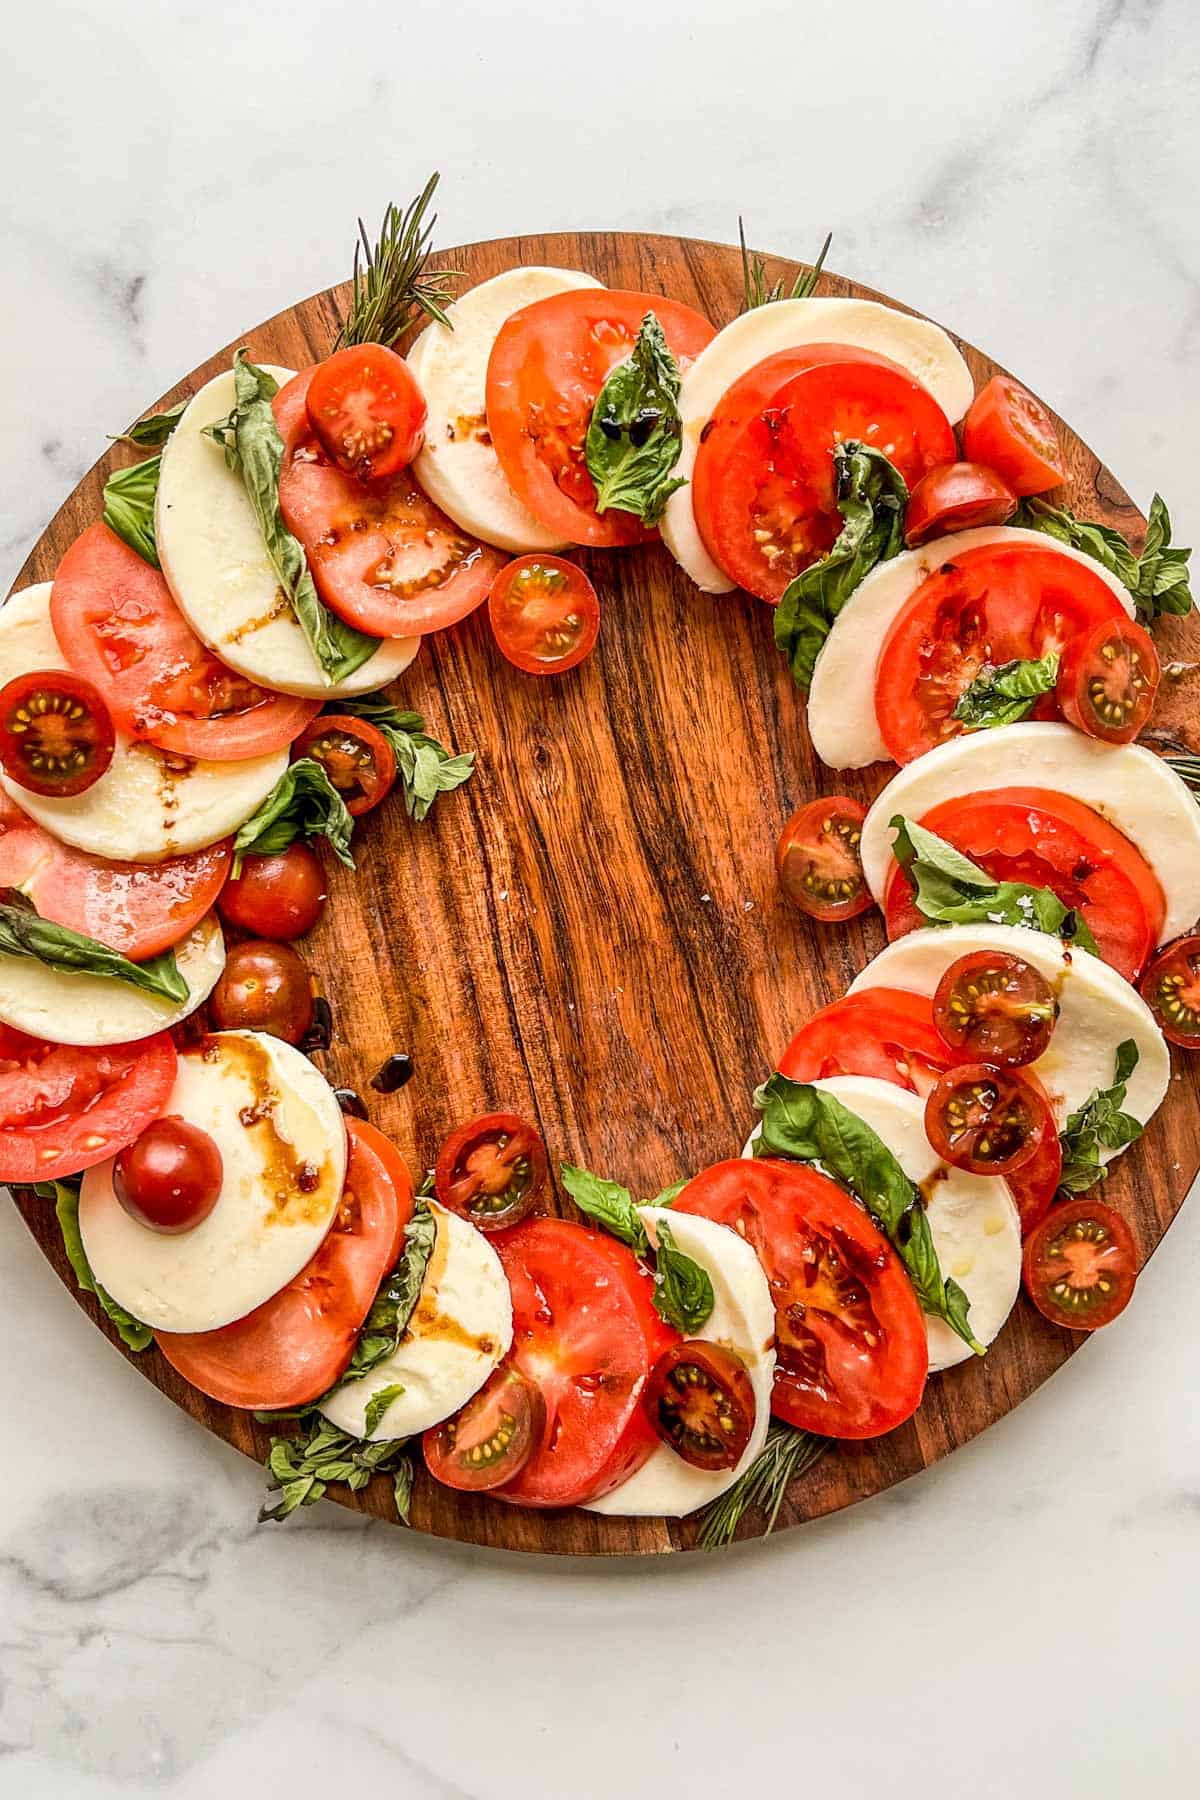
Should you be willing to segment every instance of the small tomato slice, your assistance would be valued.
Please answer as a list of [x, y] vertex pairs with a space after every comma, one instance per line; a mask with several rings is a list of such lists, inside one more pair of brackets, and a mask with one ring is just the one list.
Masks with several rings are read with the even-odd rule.
[[1076, 1331], [1090, 1331], [1108, 1324], [1122, 1312], [1132, 1297], [1138, 1270], [1137, 1248], [1127, 1222], [1108, 1205], [1085, 1195], [1054, 1208], [1028, 1239], [1023, 1256], [1023, 1281], [1029, 1295], [1040, 1312], [1053, 1323]]
[[918, 482], [911, 492], [905, 518], [905, 542], [911, 549], [933, 538], [978, 527], [1003, 525], [1015, 514], [1018, 504], [1018, 498], [994, 470], [977, 463], [958, 461], [934, 468]]
[[110, 1158], [136, 1138], [164, 1108], [175, 1082], [177, 1057], [172, 1038], [165, 1032], [135, 1043], [96, 1047], [63, 1046], [26, 1035], [10, 1027], [0, 1025], [0, 1181], [22, 1184], [64, 1179]]
[[556, 556], [540, 553], [519, 558], [503, 568], [494, 580], [489, 598], [489, 617], [498, 646], [507, 659], [524, 672], [541, 676], [562, 673], [578, 666], [593, 650], [600, 630], [600, 604], [592, 583], [579, 567]]
[[68, 670], [35, 670], [16, 677], [0, 689], [0, 762], [11, 779], [33, 794], [67, 798], [84, 792], [95, 784], [110, 766], [115, 746], [114, 724], [102, 694], [91, 681]]
[[655, 1363], [642, 1401], [656, 1435], [691, 1466], [710, 1471], [735, 1468], [748, 1446], [755, 1422], [755, 1397], [749, 1374], [741, 1358], [722, 1345], [700, 1339], [689, 1339], [670, 1347]]
[[1056, 688], [1056, 698], [1064, 718], [1091, 737], [1114, 744], [1131, 742], [1150, 719], [1161, 678], [1161, 668], [1156, 649], [1147, 632], [1130, 619], [1106, 621], [1070, 641], [1063, 652]]
[[929, 997], [888, 988], [868, 988], [821, 1008], [797, 1033], [779, 1061], [779, 1071], [793, 1081], [806, 1082], [842, 1075], [863, 1075], [886, 1081], [924, 1097], [953, 1060], [952, 1053], [935, 1027]]
[[430, 1473], [446, 1486], [463, 1491], [485, 1491], [506, 1485], [519, 1474], [545, 1436], [545, 1404], [540, 1389], [516, 1368], [506, 1365], [497, 1369], [474, 1397], [457, 1414], [423, 1433], [422, 1450]]
[[1023, 1070], [975, 1063], [956, 1066], [943, 1075], [926, 1099], [924, 1122], [929, 1141], [938, 1156], [952, 1166], [977, 1175], [1007, 1175], [1033, 1160], [1046, 1136], [1056, 1134], [1050, 1106], [1039, 1082]]
[[294, 756], [311, 758], [321, 764], [333, 785], [342, 796], [351, 815], [357, 817], [371, 810], [383, 800], [394, 785], [397, 771], [395, 754], [386, 736], [369, 721], [347, 714], [321, 715], [312, 722], [297, 742]]
[[306, 395], [307, 418], [323, 449], [340, 470], [364, 483], [391, 477], [410, 464], [422, 446], [426, 414], [425, 401], [416, 380], [404, 359], [380, 343], [346, 346], [316, 365]]
[[1177, 939], [1163, 948], [1150, 963], [1138, 986], [1142, 996], [1150, 1007], [1163, 1034], [1170, 1042], [1187, 1049], [1200, 1048], [1200, 935], [1194, 934]]
[[851, 797], [840, 795], [810, 801], [796, 811], [785, 825], [777, 846], [776, 865], [780, 885], [790, 901], [809, 916], [824, 922], [846, 920], [867, 911], [874, 903], [863, 874], [860, 851], [861, 829], [866, 807]]
[[966, 416], [962, 432], [964, 456], [996, 471], [1015, 495], [1021, 496], [1040, 493], [1056, 486], [1066, 479], [1066, 468], [1052, 416], [1043, 403], [1009, 375], [996, 375], [980, 390]]
[[493, 1113], [466, 1122], [448, 1137], [438, 1158], [433, 1182], [439, 1202], [485, 1232], [498, 1231], [515, 1224], [530, 1212], [545, 1181], [547, 1169], [545, 1149], [537, 1129], [516, 1115]]
[[933, 1011], [936, 1027], [957, 1061], [1005, 1066], [1022, 1066], [1038, 1060], [1048, 1046], [1059, 1011], [1057, 998], [1042, 973], [1022, 959], [1004, 952], [981, 950], [958, 959], [946, 969], [934, 993]]

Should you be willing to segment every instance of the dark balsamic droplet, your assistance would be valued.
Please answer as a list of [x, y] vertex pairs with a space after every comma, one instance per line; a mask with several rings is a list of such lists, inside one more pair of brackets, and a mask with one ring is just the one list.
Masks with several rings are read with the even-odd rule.
[[411, 1057], [406, 1053], [396, 1053], [390, 1056], [371, 1079], [370, 1084], [374, 1090], [386, 1094], [394, 1093], [407, 1084], [413, 1075], [414, 1069]]
[[323, 1051], [329, 1048], [332, 1036], [332, 1014], [328, 999], [319, 995], [314, 998], [312, 1023], [298, 1047], [307, 1054], [316, 1051]]
[[366, 1121], [368, 1117], [367, 1107], [361, 1097], [355, 1090], [347, 1088], [335, 1088], [334, 1094], [342, 1112], [360, 1120]]

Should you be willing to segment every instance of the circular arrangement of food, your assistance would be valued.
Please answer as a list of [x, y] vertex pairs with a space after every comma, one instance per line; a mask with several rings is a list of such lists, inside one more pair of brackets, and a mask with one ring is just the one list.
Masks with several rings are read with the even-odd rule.
[[[1053, 417], [1009, 376], [976, 385], [957, 344], [940, 326], [878, 302], [822, 293], [824, 255], [786, 292], [743, 247], [744, 308], [723, 322], [661, 292], [615, 291], [586, 270], [517, 265], [467, 288], [428, 266], [434, 179], [406, 211], [390, 208], [321, 359], [297, 371], [256, 359], [252, 343], [183, 401], [134, 425], [102, 505], [45, 582], [12, 594], [0, 614], [0, 1178], [55, 1214], [76, 1281], [129, 1352], [159, 1357], [201, 1394], [269, 1426], [265, 1520], [386, 1477], [402, 1521], [418, 1481], [512, 1507], [697, 1521], [701, 1545], [728, 1544], [750, 1518], [767, 1528], [819, 1458], [903, 1427], [945, 1371], [988, 1355], [1023, 1293], [1051, 1331], [1094, 1332], [1130, 1303], [1143, 1257], [1104, 1180], [1168, 1095], [1171, 1047], [1200, 1048], [1200, 765], [1159, 745], [1151, 722], [1166, 669], [1154, 628], [1191, 610], [1187, 563], [1156, 495], [1141, 548], [1051, 499], [1067, 472]], [[424, 640], [484, 611], [511, 680], [553, 686], [593, 654], [603, 628], [604, 569], [660, 540], [698, 594], [755, 596], [827, 777], [779, 827], [775, 875], [786, 901], [829, 935], [878, 907], [888, 942], [783, 1044], [761, 1045], [763, 1081], [725, 1158], [650, 1196], [569, 1160], [510, 1099], [405, 1156], [322, 1071], [330, 1011], [305, 959], [304, 938], [326, 914], [331, 857], [353, 869], [377, 808], [403, 806], [416, 832], [432, 812], [470, 803], [473, 750], [438, 742], [404, 692]], [[895, 765], [872, 805], [838, 791], [838, 771]], [[376, 1084], [398, 1089], [413, 1071], [398, 1051]]]

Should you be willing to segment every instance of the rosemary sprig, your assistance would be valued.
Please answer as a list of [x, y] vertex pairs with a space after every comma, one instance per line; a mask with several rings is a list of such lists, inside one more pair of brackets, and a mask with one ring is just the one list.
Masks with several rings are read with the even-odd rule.
[[434, 172], [420, 195], [402, 212], [392, 202], [385, 211], [377, 242], [372, 246], [361, 217], [358, 222], [360, 240], [354, 251], [353, 294], [347, 314], [342, 319], [334, 348], [377, 342], [389, 346], [398, 340], [422, 311], [449, 328], [444, 309], [453, 300], [452, 282], [461, 278], [463, 271], [426, 269], [437, 215], [425, 216], [440, 177]]
[[765, 1447], [744, 1474], [722, 1495], [704, 1510], [698, 1546], [707, 1551], [730, 1545], [745, 1514], [752, 1509], [760, 1509], [765, 1515], [764, 1537], [773, 1531], [791, 1481], [812, 1467], [828, 1449], [831, 1441], [774, 1420], [769, 1427]]
[[743, 219], [739, 215], [739, 235], [743, 272], [744, 296], [743, 310], [747, 311], [785, 298], [798, 299], [811, 297], [816, 289], [832, 239], [832, 233], [827, 234], [817, 259], [808, 271], [798, 275], [790, 291], [786, 291], [781, 278], [768, 287], [766, 266], [762, 258], [756, 254], [752, 257], [748, 251], [745, 238]]
[[1164, 759], [1189, 788], [1195, 797], [1200, 801], [1200, 756], [1168, 754]]

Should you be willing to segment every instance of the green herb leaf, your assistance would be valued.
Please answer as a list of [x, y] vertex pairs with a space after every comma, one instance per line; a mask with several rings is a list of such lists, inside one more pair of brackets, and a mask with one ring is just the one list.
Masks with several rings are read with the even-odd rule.
[[1061, 661], [1059, 653], [1052, 651], [1037, 660], [1013, 660], [998, 666], [985, 668], [962, 693], [952, 714], [953, 718], [964, 723], [968, 732], [1014, 723], [1028, 716], [1040, 696], [1054, 691]]
[[1082, 1107], [1069, 1116], [1061, 1136], [1063, 1158], [1060, 1191], [1070, 1194], [1086, 1191], [1103, 1178], [1105, 1170], [1099, 1153], [1101, 1149], [1121, 1150], [1136, 1140], [1144, 1129], [1142, 1123], [1123, 1110], [1128, 1080], [1140, 1058], [1135, 1041], [1129, 1038], [1120, 1044], [1116, 1053], [1114, 1081], [1110, 1088], [1094, 1090]]
[[155, 505], [160, 476], [161, 456], [154, 456], [110, 474], [103, 490], [103, 522], [146, 562], [156, 569], [160, 567], [155, 534]]
[[711, 1315], [715, 1302], [713, 1286], [709, 1274], [699, 1263], [678, 1249], [669, 1226], [660, 1220], [656, 1228], [656, 1271], [654, 1297], [656, 1307], [661, 1317], [685, 1334], [694, 1334], [700, 1331]]
[[1016, 882], [998, 882], [945, 841], [900, 814], [889, 822], [896, 834], [892, 852], [913, 888], [914, 903], [927, 921], [934, 926], [985, 923], [1030, 927], [1100, 955], [1091, 930], [1077, 910], [1067, 908], [1052, 890]]
[[690, 1184], [686, 1179], [664, 1189], [648, 1203], [654, 1207], [663, 1208], [670, 1208], [683, 1190]]
[[450, 792], [465, 783], [474, 772], [475, 752], [453, 753], [425, 733], [422, 715], [397, 708], [381, 690], [376, 692], [331, 702], [328, 710], [363, 718], [382, 732], [393, 749], [409, 815], [418, 823], [425, 819], [439, 794]]
[[[423, 1198], [417, 1196], [413, 1214], [406, 1227], [404, 1248], [396, 1265], [385, 1278], [359, 1333], [351, 1359], [344, 1373], [328, 1392], [332, 1393], [364, 1378], [395, 1352], [418, 1300], [436, 1239], [436, 1217]], [[368, 1421], [367, 1433], [373, 1428]]]
[[381, 641], [352, 629], [322, 604], [317, 593], [300, 543], [285, 527], [279, 507], [278, 490], [283, 448], [271, 404], [279, 385], [267, 372], [250, 362], [244, 347], [234, 355], [235, 405], [228, 417], [204, 429], [206, 435], [223, 448], [228, 468], [239, 474], [257, 520], [267, 552], [281, 590], [291, 606], [319, 666], [335, 681], [345, 680], [374, 655]]
[[832, 233], [827, 235], [815, 263], [807, 270], [798, 275], [790, 290], [786, 290], [781, 279], [768, 286], [765, 263], [759, 255], [751, 256], [747, 249], [743, 221], [739, 215], [739, 229], [744, 289], [743, 312], [787, 298], [792, 299], [811, 297], [817, 287], [826, 257], [832, 242]]
[[1056, 507], [1042, 497], [1031, 497], [1023, 500], [1012, 524], [1041, 531], [1093, 557], [1120, 580], [1135, 599], [1138, 620], [1146, 626], [1164, 614], [1186, 616], [1192, 608], [1188, 566], [1191, 550], [1170, 545], [1171, 524], [1166, 505], [1157, 492], [1152, 499], [1144, 548], [1138, 559], [1123, 534], [1098, 522], [1080, 521], [1070, 509]]
[[775, 612], [775, 643], [787, 659], [794, 678], [804, 692], [808, 691], [817, 657], [832, 626], [854, 589], [879, 562], [892, 558], [902, 548], [904, 513], [909, 493], [903, 477], [882, 452], [849, 439], [834, 450], [837, 503], [844, 523], [839, 536], [825, 557], [802, 572], [787, 587]]
[[128, 443], [137, 447], [152, 448], [161, 448], [171, 436], [189, 402], [186, 398], [169, 408], [140, 420], [114, 441]]
[[658, 524], [670, 495], [686, 483], [672, 475], [681, 451], [682, 428], [678, 405], [681, 383], [678, 367], [668, 347], [661, 324], [652, 311], [643, 320], [631, 357], [613, 368], [596, 400], [585, 440], [586, 466], [596, 488], [596, 511], [602, 514], [612, 507], [633, 514], [648, 525]]
[[560, 1167], [560, 1177], [567, 1192], [580, 1210], [643, 1257], [649, 1253], [649, 1241], [630, 1191], [616, 1182], [603, 1179], [577, 1166], [563, 1163]]
[[177, 964], [173, 949], [141, 962], [134, 962], [96, 940], [42, 918], [23, 897], [0, 905], [0, 954], [31, 959], [62, 972], [87, 974], [117, 980], [171, 1002], [182, 1003], [188, 999], [190, 990]]
[[907, 1269], [924, 1310], [943, 1319], [979, 1355], [985, 1349], [974, 1337], [967, 1322], [968, 1300], [955, 1280], [943, 1277], [920, 1190], [905, 1173], [895, 1156], [874, 1130], [835, 1097], [807, 1083], [798, 1083], [775, 1073], [754, 1098], [762, 1114], [762, 1128], [754, 1147], [755, 1156], [778, 1156], [816, 1164], [855, 1194], [890, 1240]]
[[321, 764], [306, 756], [289, 765], [260, 806], [240, 827], [234, 839], [232, 874], [239, 876], [245, 855], [276, 855], [300, 838], [325, 837], [340, 860], [352, 869], [355, 865], [349, 847], [355, 824], [343, 799]]
[[[95, 1279], [85, 1252], [79, 1227], [79, 1193], [77, 1185], [55, 1182], [53, 1186], [56, 1214], [68, 1260], [80, 1289], [93, 1294], [117, 1330], [122, 1342], [132, 1351], [141, 1352], [153, 1342], [153, 1331], [117, 1303]], [[39, 1191], [45, 1192], [45, 1184], [40, 1184]]]
[[426, 267], [437, 215], [426, 216], [440, 177], [434, 172], [420, 195], [403, 211], [390, 203], [384, 214], [377, 242], [372, 246], [361, 218], [354, 256], [351, 304], [341, 324], [334, 348], [370, 343], [394, 344], [422, 312], [453, 329], [444, 310], [454, 298], [451, 284], [461, 278], [462, 270], [429, 271]]
[[371, 1397], [364, 1410], [364, 1437], [372, 1438], [377, 1427], [387, 1411], [396, 1400], [403, 1396], [406, 1391], [402, 1383], [394, 1383], [378, 1390]]
[[[269, 1490], [280, 1495], [274, 1503], [265, 1503], [259, 1513], [259, 1522], [280, 1522], [302, 1506], [311, 1505], [323, 1497], [329, 1485], [341, 1481], [356, 1491], [367, 1485], [372, 1475], [383, 1470], [395, 1476], [398, 1511], [402, 1490], [406, 1497], [402, 1518], [407, 1522], [407, 1496], [411, 1491], [412, 1472], [407, 1438], [370, 1442], [344, 1434], [319, 1415], [310, 1415], [301, 1435], [272, 1438], [266, 1466]], [[402, 1489], [401, 1468], [408, 1463], [408, 1474]]]
[[698, 1546], [706, 1551], [726, 1547], [733, 1541], [745, 1513], [756, 1509], [765, 1515], [764, 1537], [772, 1532], [792, 1481], [813, 1466], [830, 1447], [830, 1441], [773, 1419], [762, 1451], [741, 1477], [703, 1511]]

